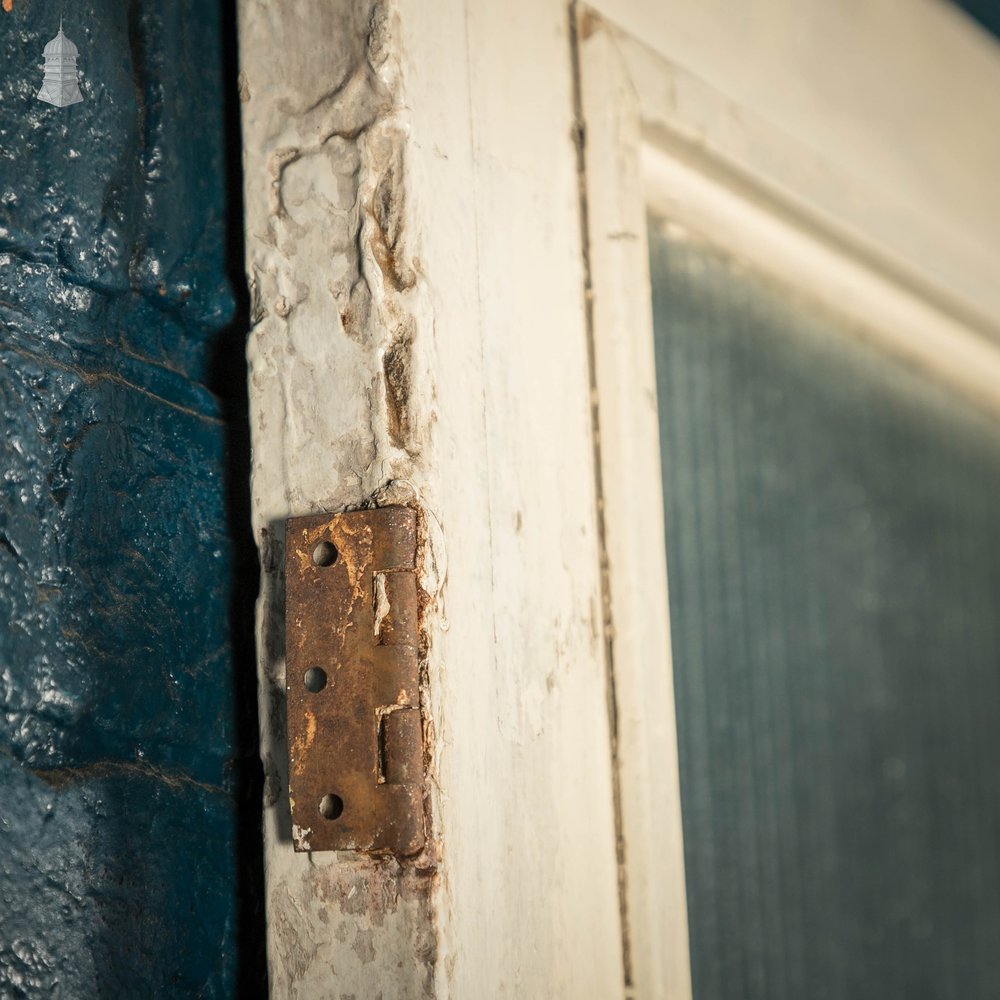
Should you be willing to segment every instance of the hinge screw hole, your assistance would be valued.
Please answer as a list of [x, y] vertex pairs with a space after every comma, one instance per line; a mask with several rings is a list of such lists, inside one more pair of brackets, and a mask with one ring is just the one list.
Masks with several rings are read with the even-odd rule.
[[317, 693], [323, 689], [327, 683], [327, 676], [326, 671], [319, 667], [312, 667], [307, 669], [304, 675], [304, 685], [307, 691], [311, 693]]
[[312, 553], [312, 557], [314, 564], [320, 567], [329, 567], [335, 564], [339, 556], [339, 552], [334, 544], [328, 541], [321, 541], [315, 547]]
[[344, 808], [344, 803], [340, 796], [331, 793], [324, 796], [321, 801], [319, 807], [320, 814], [325, 818], [329, 820], [334, 820], [340, 817]]

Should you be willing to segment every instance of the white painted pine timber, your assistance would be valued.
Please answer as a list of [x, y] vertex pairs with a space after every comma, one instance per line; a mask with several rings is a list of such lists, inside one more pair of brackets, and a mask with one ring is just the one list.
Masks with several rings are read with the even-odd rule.
[[568, 10], [557, 0], [429, 5], [412, 0], [400, 4], [411, 135], [408, 172], [423, 269], [432, 288], [436, 353], [435, 496], [448, 548], [447, 631], [437, 637], [435, 688], [443, 889], [440, 912], [439, 994], [452, 997], [612, 998], [623, 994], [623, 985], [592, 449]]
[[800, 216], [789, 215], [754, 192], [712, 177], [712, 172], [646, 143], [640, 150], [642, 184], [648, 206], [655, 214], [705, 238], [779, 281], [796, 294], [806, 296], [849, 319], [848, 329], [899, 359], [923, 369], [988, 409], [1000, 412], [1000, 343], [918, 291], [898, 284], [864, 258], [848, 251]]
[[644, 125], [685, 137], [709, 157], [733, 167], [835, 227], [930, 295], [953, 302], [951, 309], [995, 336], [1000, 328], [1000, 188], [1000, 103], [989, 96], [1000, 92], [1000, 45], [949, 3], [938, 0], [850, 0], [836, 4], [815, 0], [754, 0], [735, 6], [722, 0], [595, 0], [590, 4], [618, 33], [643, 110]]
[[[646, 226], [647, 210], [692, 231], [777, 278], [794, 294], [805, 295], [847, 316], [856, 331], [898, 357], [930, 371], [984, 406], [1000, 407], [1000, 281], [995, 240], [983, 249], [990, 227], [970, 226], [953, 202], [927, 200], [919, 170], [907, 176], [907, 143], [930, 141], [931, 133], [907, 116], [889, 117], [877, 93], [872, 114], [863, 86], [827, 86], [828, 40], [823, 31], [833, 17], [846, 59], [883, 60], [886, 74], [900, 74], [894, 84], [929, 99], [935, 90], [975, 106], [976, 85], [994, 75], [997, 52], [957, 16], [916, 3], [912, 14], [932, 38], [943, 18], [946, 46], [970, 55], [970, 78], [944, 80], [953, 68], [939, 63], [930, 71], [922, 41], [902, 32], [903, 55], [887, 32], [886, 1], [847, 28], [820, 6], [754, 2], [756, 21], [746, 32], [744, 12], [681, 0], [600, 0], [580, 8], [580, 77], [586, 144], [587, 201], [594, 344], [618, 725], [617, 748], [624, 841], [630, 970], [636, 998], [691, 996], [666, 584]], [[984, 164], [1000, 160], [996, 131], [973, 149], [969, 133], [937, 117], [935, 127], [953, 147], [944, 160], [954, 183], [974, 185], [976, 202], [997, 213], [996, 184]], [[831, 142], [840, 118], [848, 114], [863, 133], [846, 152]], [[820, 123], [797, 120], [782, 103], [790, 93], [810, 104]], [[864, 141], [883, 143], [879, 172], [862, 171]], [[811, 49], [816, 65], [801, 73], [802, 46]], [[777, 48], [746, 46], [763, 33]], [[717, 89], [719, 80], [735, 88], [729, 95]], [[802, 37], [782, 35], [793, 24]], [[895, 4], [897, 19], [909, 15]]]
[[[239, 13], [247, 265], [253, 324], [249, 343], [253, 520], [261, 551], [262, 587], [257, 610], [262, 759], [265, 767], [264, 839], [270, 995], [291, 1000], [348, 996], [418, 998], [433, 996], [437, 940], [433, 915], [435, 844], [416, 865], [346, 853], [296, 854], [291, 846], [284, 711], [282, 524], [288, 516], [359, 504], [388, 480], [415, 478], [415, 459], [429, 424], [417, 392], [406, 440], [391, 437], [384, 357], [386, 350], [415, 333], [409, 320], [423, 291], [408, 275], [402, 280], [384, 260], [392, 243], [403, 260], [402, 229], [404, 125], [394, 49], [399, 45], [388, 12], [374, 3], [314, 0], [289, 5], [265, 0], [240, 0]], [[401, 351], [410, 381], [421, 380], [422, 353]]]
[[[259, 615], [262, 741], [267, 777], [265, 839], [271, 992], [274, 997], [477, 997], [613, 998], [624, 993], [590, 409], [568, 14], [562, 2], [518, 0], [501, 5], [445, 0], [438, 4], [240, 0], [248, 275], [252, 285], [254, 326], [250, 343], [254, 516], [265, 567]], [[280, 521], [292, 514], [358, 504], [380, 489], [383, 497], [419, 502], [426, 526], [427, 716], [431, 841], [421, 858], [401, 863], [346, 853], [295, 855], [288, 839], [280, 629]]]
[[634, 996], [643, 1000], [683, 1000], [691, 997], [691, 985], [676, 731], [670, 643], [657, 406], [645, 210], [640, 159], [642, 124], [636, 94], [614, 38], [583, 17], [579, 28], [583, 115], [586, 123], [586, 166], [596, 382], [600, 416], [604, 514], [609, 573], [613, 664], [618, 720], [617, 735], [625, 861], [630, 963]]
[[[759, 114], [663, 58], [656, 51], [588, 9], [588, 32], [607, 38], [628, 81], [623, 85], [599, 76], [586, 84], [592, 91], [619, 86], [619, 98], [639, 117], [639, 135], [629, 140], [640, 152], [642, 184], [632, 190], [645, 207], [713, 242], [800, 292], [845, 315], [855, 330], [902, 359], [928, 370], [987, 407], [1000, 408], [1000, 252], [976, 248], [975, 235], [962, 231], [957, 216], [938, 210], [931, 215], [905, 201], [904, 187], [890, 195], [827, 155], [775, 127]], [[979, 171], [975, 156], [955, 150], [986, 211], [1000, 199], [993, 177]], [[904, 120], [897, 133], [885, 132], [883, 142], [905, 146], [908, 125]], [[953, 274], [983, 278], [979, 293], [961, 281], [948, 284]], [[924, 79], [906, 81], [915, 91], [928, 84]], [[859, 102], [852, 113], [864, 119], [867, 109]]]

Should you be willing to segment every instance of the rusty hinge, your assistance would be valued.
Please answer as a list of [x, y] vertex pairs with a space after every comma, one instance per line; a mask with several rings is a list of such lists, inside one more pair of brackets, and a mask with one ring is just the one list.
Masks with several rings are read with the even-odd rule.
[[422, 791], [423, 758], [419, 699], [418, 610], [415, 512], [405, 507], [393, 507], [293, 518], [286, 521], [286, 674], [290, 796], [295, 850], [303, 851], [336, 850], [390, 851], [403, 856], [417, 852], [424, 843]]

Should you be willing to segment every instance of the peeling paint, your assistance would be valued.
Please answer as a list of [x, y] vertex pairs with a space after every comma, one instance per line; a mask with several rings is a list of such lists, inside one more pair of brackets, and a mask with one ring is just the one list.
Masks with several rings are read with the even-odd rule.
[[[264, 569], [259, 614], [268, 879], [269, 958], [273, 993], [294, 998], [329, 994], [333, 975], [344, 995], [371, 996], [373, 969], [391, 970], [392, 994], [403, 999], [432, 997], [438, 941], [433, 907], [439, 851], [432, 835], [423, 853], [405, 862], [353, 853], [294, 855], [291, 840], [307, 842], [310, 831], [290, 828], [284, 710], [282, 536], [284, 519], [291, 515], [383, 504], [382, 498], [407, 492], [406, 504], [420, 512], [421, 710], [426, 734], [431, 731], [427, 625], [442, 574], [428, 565], [425, 522], [438, 523], [420, 504], [418, 492], [397, 485], [418, 478], [417, 459], [429, 441], [432, 415], [413, 400], [428, 365], [418, 357], [425, 333], [416, 317], [427, 315], [426, 293], [408, 243], [405, 156], [408, 139], [398, 66], [398, 27], [392, 3], [304, 0], [293, 19], [267, 0], [240, 0], [247, 223], [247, 261], [254, 325], [249, 349], [254, 456], [254, 513]], [[385, 619], [389, 600], [384, 587], [376, 595], [376, 630]], [[442, 534], [436, 529], [432, 566], [443, 562]], [[425, 799], [427, 830], [433, 831], [429, 792]], [[353, 394], [334, 390], [347, 383], [359, 387]], [[434, 768], [429, 748], [424, 770]]]
[[389, 615], [391, 610], [386, 591], [386, 580], [385, 573], [379, 572], [375, 574], [374, 583], [374, 636], [377, 640], [381, 635], [382, 624]]
[[411, 392], [410, 377], [414, 330], [413, 318], [408, 318], [394, 330], [393, 339], [383, 354], [383, 371], [386, 389], [389, 434], [394, 444], [409, 451], [414, 450], [411, 431], [409, 400]]
[[383, 168], [371, 196], [370, 213], [373, 224], [370, 239], [371, 248], [384, 278], [395, 291], [403, 291], [414, 286], [417, 279], [412, 267], [406, 262], [402, 244], [404, 205], [403, 184], [403, 149], [402, 136], [396, 132], [390, 132], [380, 137], [375, 153]]

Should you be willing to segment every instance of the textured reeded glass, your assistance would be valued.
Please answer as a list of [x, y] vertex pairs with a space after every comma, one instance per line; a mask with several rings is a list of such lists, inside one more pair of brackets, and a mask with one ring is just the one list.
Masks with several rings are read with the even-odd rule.
[[1000, 995], [1000, 422], [945, 387], [886, 356], [840, 319], [704, 246], [649, 222], [671, 620], [693, 977], [695, 1000], [986, 1000]]

